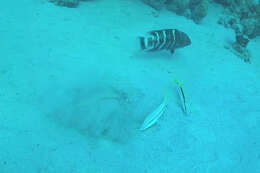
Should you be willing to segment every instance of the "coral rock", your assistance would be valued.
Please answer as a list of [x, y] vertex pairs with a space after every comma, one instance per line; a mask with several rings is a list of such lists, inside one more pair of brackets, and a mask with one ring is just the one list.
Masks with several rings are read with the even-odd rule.
[[52, 2], [57, 5], [64, 6], [68, 7], [73, 8], [77, 7], [79, 3], [79, 0], [50, 0], [48, 1]]
[[142, 0], [143, 2], [156, 9], [159, 10], [163, 7], [167, 0]]
[[200, 1], [196, 0], [194, 1], [199, 2], [198, 4], [194, 3], [191, 7], [191, 14], [192, 14], [191, 18], [197, 23], [203, 18], [207, 15], [208, 7], [208, 2], [209, 1], [205, 0]]
[[189, 8], [189, 4], [190, 0], [170, 0], [172, 1], [167, 1], [166, 6], [167, 9], [176, 13], [176, 14], [183, 15], [188, 8]]

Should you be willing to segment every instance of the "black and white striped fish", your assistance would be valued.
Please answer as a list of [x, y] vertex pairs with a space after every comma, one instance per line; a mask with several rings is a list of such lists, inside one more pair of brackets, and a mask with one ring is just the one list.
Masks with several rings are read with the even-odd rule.
[[181, 48], [187, 46], [191, 44], [191, 41], [187, 34], [186, 34], [183, 32], [176, 29], [164, 29], [160, 30], [157, 30], [151, 31], [147, 33], [147, 36], [141, 37], [139, 37], [140, 45], [142, 50], [151, 51], [164, 50], [168, 50], [173, 54], [176, 48]]

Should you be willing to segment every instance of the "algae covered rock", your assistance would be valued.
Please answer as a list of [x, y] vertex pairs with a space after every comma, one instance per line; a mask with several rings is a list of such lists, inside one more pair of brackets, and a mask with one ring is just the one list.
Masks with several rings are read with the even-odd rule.
[[49, 1], [54, 3], [55, 4], [60, 6], [64, 6], [72, 8], [74, 8], [78, 6], [80, 0], [49, 0]]
[[171, 11], [179, 15], [181, 15], [190, 18], [195, 22], [198, 23], [207, 15], [208, 7], [208, 0], [168, 0], [166, 3], [166, 8]]
[[208, 8], [208, 1], [206, 0], [191, 0], [190, 4], [191, 14], [191, 18], [197, 23], [201, 21], [207, 14]]
[[159, 10], [163, 7], [167, 0], [142, 0], [143, 2], [156, 9]]
[[196, 22], [197, 23], [201, 21], [207, 14], [208, 10], [208, 0], [141, 0], [145, 3], [154, 8], [158, 10], [163, 9], [161, 8], [166, 7], [166, 9], [175, 13], [179, 15], [184, 16], [190, 18]]
[[258, 22], [256, 18], [248, 18], [243, 20], [242, 19], [241, 23], [243, 27], [243, 33], [249, 37], [249, 38], [253, 38], [257, 36], [259, 33], [259, 20]]
[[226, 7], [223, 12], [223, 14], [220, 18], [218, 22], [228, 28], [231, 28], [237, 31], [241, 32], [250, 38], [255, 38], [255, 37], [260, 35], [260, 3], [252, 0], [232, 0], [228, 1], [222, 0], [214, 0], [217, 2], [222, 4]]
[[184, 15], [185, 13], [189, 8], [189, 6], [190, 0], [168, 0], [166, 4], [166, 8], [169, 10], [174, 12], [179, 15]]
[[221, 4], [225, 6], [228, 6], [232, 4], [233, 2], [233, 0], [215, 0], [215, 2]]

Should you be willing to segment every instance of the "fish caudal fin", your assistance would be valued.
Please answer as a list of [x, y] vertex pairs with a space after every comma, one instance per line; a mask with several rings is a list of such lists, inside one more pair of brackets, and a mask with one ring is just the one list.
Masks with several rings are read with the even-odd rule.
[[140, 46], [143, 51], [145, 48], [145, 38], [143, 37], [139, 37]]

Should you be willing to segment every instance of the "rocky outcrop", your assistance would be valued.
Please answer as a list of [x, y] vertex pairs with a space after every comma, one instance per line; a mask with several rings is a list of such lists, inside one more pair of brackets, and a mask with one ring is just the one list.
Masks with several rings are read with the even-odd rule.
[[247, 49], [247, 45], [249, 41], [257, 36], [260, 36], [260, 1], [252, 0], [216, 0], [214, 1], [221, 4], [225, 7], [223, 10], [223, 14], [220, 18], [218, 22], [219, 24], [223, 24], [226, 28], [231, 28], [235, 31], [236, 35], [236, 42], [233, 43], [230, 49], [235, 54], [246, 62], [250, 62], [250, 53]]
[[80, 0], [48, 0], [51, 2], [57, 5], [62, 6], [73, 8], [77, 7], [79, 3]]
[[207, 14], [208, 8], [208, 0], [190, 0], [190, 4], [189, 7], [191, 11], [191, 18], [197, 23], [201, 21]]
[[142, 0], [143, 2], [156, 9], [159, 10], [162, 8], [167, 1], [168, 0]]
[[214, 0], [217, 2], [222, 4], [226, 7], [223, 12], [223, 14], [220, 18], [218, 22], [219, 23], [224, 25], [225, 27], [234, 29], [236, 32], [240, 32], [246, 35], [250, 38], [255, 38], [255, 37], [260, 35], [260, 3], [253, 0]]
[[158, 10], [163, 9], [161, 8], [166, 7], [168, 10], [173, 12], [179, 15], [185, 16], [192, 19], [193, 20], [197, 23], [201, 21], [207, 14], [208, 8], [208, 0], [141, 0], [145, 3]]

